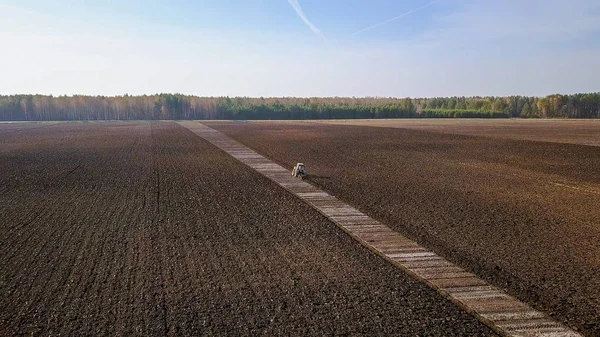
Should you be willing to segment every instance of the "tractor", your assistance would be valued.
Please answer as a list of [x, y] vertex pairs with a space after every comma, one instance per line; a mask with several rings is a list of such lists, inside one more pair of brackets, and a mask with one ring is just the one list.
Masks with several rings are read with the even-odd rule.
[[292, 176], [301, 178], [302, 179], [306, 177], [307, 175], [308, 174], [304, 164], [302, 163], [297, 163], [294, 167], [292, 171]]

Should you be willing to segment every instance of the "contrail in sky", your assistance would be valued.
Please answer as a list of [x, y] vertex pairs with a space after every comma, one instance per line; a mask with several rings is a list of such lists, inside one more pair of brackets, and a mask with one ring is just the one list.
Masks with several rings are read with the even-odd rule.
[[371, 26], [356, 32], [352, 34], [354, 36], [377, 27], [388, 23], [409, 15], [418, 11], [439, 1], [441, 0], [434, 0], [414, 9], [411, 10], [398, 16], [392, 18], [382, 22], [380, 22]]
[[321, 31], [315, 26], [310, 22], [303, 12], [298, 0], [288, 0], [289, 3], [294, 9], [298, 15], [303, 21], [314, 33], [325, 41], [327, 41], [327, 39]]

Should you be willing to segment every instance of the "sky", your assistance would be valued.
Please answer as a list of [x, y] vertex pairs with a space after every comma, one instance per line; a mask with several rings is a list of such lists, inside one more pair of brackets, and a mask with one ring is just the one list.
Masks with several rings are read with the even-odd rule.
[[303, 97], [326, 96], [432, 97], [437, 96], [536, 95], [600, 91], [600, 1], [596, 0], [207, 0], [127, 0], [0, 0], [0, 94], [107, 95], [136, 95], [166, 92], [205, 96], [296, 96]]

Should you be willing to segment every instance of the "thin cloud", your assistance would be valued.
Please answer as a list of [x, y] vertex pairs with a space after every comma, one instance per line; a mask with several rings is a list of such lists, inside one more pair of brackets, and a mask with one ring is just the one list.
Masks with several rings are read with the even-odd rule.
[[439, 0], [434, 0], [414, 9], [411, 10], [398, 16], [392, 18], [378, 23], [363, 29], [352, 34], [352, 36], [357, 35], [364, 32], [396, 20], [414, 13], [437, 2], [441, 1]]
[[327, 41], [327, 39], [324, 35], [315, 25], [310, 22], [303, 12], [298, 0], [288, 0], [289, 4], [293, 7], [297, 14], [310, 29], [318, 36], [325, 41]]
[[31, 16], [39, 16], [42, 14], [41, 13], [27, 9], [27, 8], [16, 6], [4, 4], [0, 4], [0, 9], [8, 11], [18, 12], [24, 14]]

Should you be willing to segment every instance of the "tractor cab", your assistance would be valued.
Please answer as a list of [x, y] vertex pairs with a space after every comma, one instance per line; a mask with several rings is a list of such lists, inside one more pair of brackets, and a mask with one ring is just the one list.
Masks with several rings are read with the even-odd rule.
[[304, 164], [302, 163], [297, 163], [292, 171], [292, 175], [295, 177], [299, 177], [301, 178], [306, 177], [307, 173], [307, 171]]

